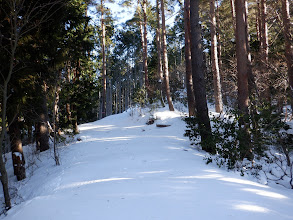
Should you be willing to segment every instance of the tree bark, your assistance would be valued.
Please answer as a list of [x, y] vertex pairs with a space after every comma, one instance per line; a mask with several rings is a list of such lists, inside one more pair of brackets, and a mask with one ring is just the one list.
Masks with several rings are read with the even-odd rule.
[[248, 91], [250, 96], [254, 95], [252, 91], [257, 89], [255, 83], [255, 81], [252, 69], [252, 60], [250, 46], [249, 44], [250, 40], [250, 36], [248, 33], [249, 29], [248, 18], [248, 2], [245, 0], [245, 25], [245, 32], [246, 34], [245, 38], [247, 39], [246, 42], [247, 53], [248, 61], [247, 65], [248, 71]]
[[195, 116], [196, 112], [195, 101], [194, 91], [193, 89], [192, 70], [191, 51], [191, 44], [190, 37], [191, 39], [190, 20], [190, 0], [185, 0], [184, 3], [184, 19], [185, 39], [185, 52], [186, 72], [186, 79], [187, 97], [189, 113], [189, 116]]
[[115, 114], [118, 114], [118, 84], [116, 80], [115, 85]]
[[[259, 42], [260, 43], [261, 36], [261, 28], [260, 30], [261, 24], [261, 17], [260, 4], [260, 0], [257, 0], [257, 4], [256, 15], [256, 25], [257, 39]], [[259, 43], [259, 47], [260, 45]]]
[[[216, 22], [218, 25], [218, 31], [219, 29], [217, 37], [218, 45], [218, 53], [219, 67], [221, 79], [223, 76], [222, 72], [223, 73], [222, 69], [223, 65], [222, 58], [222, 36], [221, 38], [222, 32], [220, 26], [219, 8], [219, 7], [219, 0], [216, 0], [216, 5], [217, 3], [216, 10]], [[223, 82], [222, 84], [222, 90], [223, 88]]]
[[163, 73], [162, 66], [161, 49], [161, 35], [160, 18], [160, 13], [159, 0], [156, 0], [156, 9], [157, 23], [156, 36], [156, 40], [158, 56], [158, 66], [157, 68], [159, 81], [160, 79], [162, 83], [163, 81]]
[[267, 18], [267, 13], [266, 0], [261, 0], [260, 3], [260, 12], [261, 18], [259, 22], [260, 28], [260, 49], [261, 67], [260, 72], [262, 77], [263, 91], [262, 95], [263, 99], [269, 103], [270, 103], [269, 77], [268, 66], [268, 48], [268, 37]]
[[285, 55], [287, 64], [288, 72], [289, 85], [290, 97], [291, 108], [293, 109], [293, 47], [292, 24], [290, 21], [289, 2], [288, 0], [282, 0], [282, 17], [284, 29], [285, 45]]
[[221, 88], [221, 84], [218, 55], [218, 50], [217, 46], [218, 42], [217, 43], [216, 26], [216, 19], [215, 4], [215, 0], [210, 0], [210, 10], [211, 28], [210, 26], [211, 32], [211, 52], [212, 64], [213, 80], [214, 88], [215, 106], [215, 110], [219, 113], [223, 111], [223, 105]]
[[190, 3], [190, 11], [191, 33], [191, 43], [192, 67], [193, 83], [195, 95], [195, 99], [197, 112], [197, 116], [199, 123], [200, 132], [203, 150], [204, 150], [210, 153], [215, 154], [215, 147], [208, 143], [212, 138], [210, 122], [208, 111], [206, 95], [205, 80], [204, 73], [203, 52], [201, 39], [201, 27], [199, 17], [199, 0], [192, 0]]
[[[248, 92], [251, 96], [253, 94], [252, 90], [256, 90], [256, 88], [254, 76], [252, 70], [251, 59], [251, 55], [249, 43], [248, 26], [248, 22], [247, 20], [248, 8], [246, 0], [245, 3], [241, 3], [242, 4], [244, 4], [244, 9], [243, 19], [245, 24], [244, 27], [245, 31], [245, 36], [242, 37], [245, 39], [246, 39], [246, 44], [247, 58], [248, 86]], [[230, 0], [231, 4], [231, 8], [233, 24], [234, 31], [235, 37], [237, 34], [236, 35], [236, 30], [237, 22], [235, 4], [235, 0]], [[236, 1], [238, 5], [240, 2]], [[240, 0], [242, 1], [244, 0]]]
[[112, 114], [112, 109], [113, 111], [112, 106], [112, 87], [111, 78], [110, 80], [107, 76], [107, 99], [106, 104], [107, 102], [107, 109], [106, 107], [107, 112], [107, 116], [113, 115]]
[[161, 4], [162, 22], [162, 35], [163, 53], [163, 72], [165, 80], [164, 79], [167, 99], [170, 111], [174, 111], [170, 89], [169, 81], [169, 77], [168, 60], [167, 51], [166, 32], [165, 17], [164, 0], [161, 0]]
[[61, 70], [58, 75], [58, 77], [55, 84], [55, 91], [53, 103], [54, 103], [53, 110], [53, 126], [54, 138], [53, 142], [54, 152], [54, 157], [55, 163], [57, 166], [60, 165], [59, 156], [57, 150], [57, 132], [59, 120], [58, 114], [59, 110], [58, 105], [60, 97], [60, 95], [61, 87], [59, 82], [61, 78]]
[[146, 0], [143, 0], [142, 10], [143, 12], [143, 46], [143, 57], [144, 55], [143, 64], [144, 68], [145, 84], [147, 92], [150, 96], [150, 91], [148, 75], [148, 69], [147, 56], [148, 58], [147, 49], [147, 22], [146, 5]]
[[72, 121], [73, 133], [75, 134], [79, 134], [78, 123], [78, 115], [77, 108], [75, 104], [73, 104], [72, 107]]
[[[66, 111], [67, 123], [68, 127], [70, 123], [71, 125], [71, 109], [69, 101], [69, 97], [67, 95], [66, 100], [67, 98], [66, 102], [67, 100], [66, 107]], [[66, 67], [67, 71], [66, 78], [67, 83], [70, 83], [71, 77], [71, 69], [70, 71], [71, 62], [69, 61], [66, 62]]]
[[[236, 53], [237, 61], [238, 83], [238, 108], [240, 112], [240, 116], [239, 123], [241, 131], [243, 134], [240, 138], [239, 143], [239, 147], [241, 159], [247, 158], [252, 161], [253, 155], [251, 146], [250, 137], [248, 130], [249, 126], [249, 122], [247, 122], [249, 99], [249, 91], [251, 91], [253, 83], [252, 76], [251, 62], [249, 54], [250, 51], [248, 41], [247, 13], [247, 9], [246, 0], [237, 0], [235, 5], [236, 13]], [[251, 83], [249, 87], [249, 79]]]
[[119, 108], [118, 109], [118, 113], [121, 113], [122, 111], [122, 101], [121, 96], [122, 98], [121, 83], [120, 78], [119, 76], [118, 89], [118, 104]]
[[156, 0], [156, 11], [157, 21], [156, 38], [156, 42], [158, 55], [157, 56], [158, 64], [157, 68], [158, 76], [158, 82], [160, 93], [160, 100], [163, 107], [165, 106], [163, 98], [163, 86], [162, 86], [164, 81], [162, 65], [162, 53], [161, 46], [162, 44], [161, 39], [161, 35], [160, 18], [160, 11], [159, 0]]
[[101, 19], [102, 37], [102, 68], [103, 84], [102, 101], [102, 118], [106, 117], [106, 93], [107, 88], [106, 67], [106, 61], [105, 46], [106, 42], [105, 41], [105, 32], [104, 15], [104, 11], [103, 0], [101, 0]]
[[0, 162], [0, 172], [1, 174], [0, 179], [2, 184], [3, 194], [4, 194], [5, 206], [6, 210], [10, 209], [11, 208], [11, 204], [9, 192], [7, 171], [6, 172], [5, 164], [3, 160], [3, 158], [1, 155]]
[[44, 82], [44, 89], [43, 87], [40, 93], [41, 96], [40, 103], [37, 110], [38, 117], [36, 125], [36, 146], [37, 150], [44, 151], [48, 150], [49, 148], [49, 139], [48, 120], [48, 112], [46, 94], [46, 85]]
[[14, 170], [14, 174], [17, 178], [18, 181], [22, 180], [26, 178], [25, 167], [25, 162], [22, 145], [21, 134], [20, 128], [19, 125], [18, 117], [15, 117], [14, 110], [7, 115], [9, 120], [10, 121], [11, 121], [9, 128], [9, 133], [11, 146], [12, 158], [13, 166]]
[[234, 32], [236, 35], [236, 19], [235, 4], [235, 0], [230, 0], [231, 7], [232, 21]]
[[[3, 89], [2, 100], [1, 113], [2, 111], [2, 120], [1, 127], [2, 129], [0, 135], [0, 146], [2, 146], [5, 141], [6, 134], [7, 130], [6, 123], [7, 123], [6, 118], [7, 114], [7, 105], [8, 93], [7, 95], [8, 87], [8, 83], [11, 77], [15, 50], [12, 50], [10, 62], [10, 68], [8, 76], [4, 83]], [[1, 180], [4, 197], [5, 203], [5, 207], [7, 210], [11, 208], [11, 202], [9, 192], [9, 186], [7, 173], [4, 161], [3, 160], [3, 152], [2, 147], [0, 147], [0, 174], [1, 174], [0, 178]]]
[[248, 41], [247, 37], [246, 28], [246, 21], [245, 0], [237, 0], [235, 5], [236, 13], [236, 51], [237, 61], [238, 83], [238, 107], [241, 112], [245, 114], [248, 114], [249, 95], [248, 88], [248, 65], [249, 61], [248, 56], [247, 41]]

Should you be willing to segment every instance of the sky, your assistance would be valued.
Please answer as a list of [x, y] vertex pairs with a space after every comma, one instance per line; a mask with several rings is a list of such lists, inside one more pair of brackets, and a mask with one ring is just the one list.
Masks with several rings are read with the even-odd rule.
[[[132, 8], [128, 8], [120, 6], [117, 2], [113, 3], [106, 2], [105, 5], [106, 7], [110, 9], [115, 20], [115, 25], [119, 26], [124, 23], [128, 20], [131, 19], [134, 13], [134, 9]], [[175, 16], [178, 11], [179, 11], [179, 7], [177, 6], [175, 6], [175, 13], [171, 15], [167, 14], [166, 15], [166, 24], [168, 25], [172, 25], [174, 22]], [[90, 7], [89, 14], [95, 21], [96, 22], [98, 22], [99, 19], [97, 18], [100, 16], [95, 14], [97, 13], [95, 7]], [[151, 4], [154, 5], [156, 4], [155, 0], [151, 0]]]

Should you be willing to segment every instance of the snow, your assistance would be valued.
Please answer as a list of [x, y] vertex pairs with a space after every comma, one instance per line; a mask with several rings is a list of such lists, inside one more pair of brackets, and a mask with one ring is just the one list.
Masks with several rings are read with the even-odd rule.
[[[139, 220], [217, 219], [274, 220], [293, 219], [293, 191], [280, 186], [272, 185], [263, 185], [246, 176], [242, 177], [236, 172], [228, 172], [212, 164], [206, 165], [204, 160], [205, 152], [191, 148], [188, 138], [183, 137], [185, 126], [180, 112], [170, 112], [166, 108], [153, 111], [133, 109], [118, 115], [111, 116], [96, 122], [85, 124], [79, 127], [81, 132], [78, 137], [82, 140], [59, 149], [61, 166], [55, 166], [51, 152], [44, 152], [39, 155], [33, 170], [27, 179], [18, 183], [11, 174], [12, 170], [8, 169], [13, 186], [17, 189], [16, 203], [6, 216], [2, 215], [0, 218], [5, 220], [20, 219], [64, 220], [64, 219]], [[151, 115], [156, 119], [154, 125], [145, 125]], [[160, 128], [156, 127], [156, 123], [172, 125], [170, 127]]]

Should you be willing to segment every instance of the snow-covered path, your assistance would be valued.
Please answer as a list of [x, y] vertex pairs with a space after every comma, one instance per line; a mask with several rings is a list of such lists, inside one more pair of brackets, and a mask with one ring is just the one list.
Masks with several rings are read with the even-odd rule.
[[171, 127], [157, 128], [155, 124], [146, 126], [147, 117], [143, 118], [129, 115], [129, 112], [109, 117], [99, 121], [80, 126], [82, 141], [61, 149], [61, 166], [55, 168], [52, 158], [36, 171], [30, 179], [19, 191], [25, 202], [12, 208], [4, 219], [17, 219], [30, 220], [34, 219], [47, 220], [81, 219], [110, 220], [166, 220], [217, 219], [274, 220], [293, 219], [293, 191], [283, 188], [270, 187], [249, 180], [234, 173], [229, 173], [212, 165], [205, 165], [203, 160], [204, 154], [190, 148], [188, 139], [183, 136], [185, 125], [179, 114], [161, 111], [157, 116], [161, 119], [158, 123], [169, 123]]

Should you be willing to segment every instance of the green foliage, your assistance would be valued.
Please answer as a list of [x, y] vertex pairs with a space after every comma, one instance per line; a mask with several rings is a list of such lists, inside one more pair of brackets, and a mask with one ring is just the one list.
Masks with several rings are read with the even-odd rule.
[[142, 107], [146, 105], [146, 89], [144, 88], [139, 88], [135, 89], [135, 90], [132, 98], [134, 103], [137, 104]]
[[[211, 118], [212, 126], [212, 136], [211, 140], [204, 140], [207, 142], [216, 145], [217, 156], [216, 161], [219, 166], [225, 166], [229, 169], [233, 169], [236, 168], [238, 162], [240, 162], [244, 159], [244, 155], [250, 159], [250, 155], [246, 152], [248, 148], [251, 155], [259, 159], [266, 156], [266, 151], [274, 146], [279, 153], [283, 154], [288, 158], [289, 154], [293, 151], [293, 135], [287, 132], [291, 127], [283, 120], [283, 116], [280, 112], [276, 111], [275, 107], [268, 105], [264, 105], [255, 111], [251, 111], [248, 117], [244, 118], [238, 111], [231, 111], [226, 115], [221, 115]], [[200, 129], [198, 125], [198, 119], [195, 117], [190, 117], [185, 119], [187, 126], [187, 128], [184, 135], [188, 137], [193, 144], [198, 144], [202, 145], [202, 142], [200, 138]], [[244, 121], [250, 125], [247, 129], [242, 125]], [[208, 158], [207, 163], [212, 162], [212, 158]], [[243, 145], [242, 143], [248, 144], [248, 146]]]
[[[52, 115], [52, 109], [56, 84], [60, 85], [60, 100], [59, 111], [62, 119], [64, 115], [66, 103], [64, 100], [70, 101], [75, 107], [72, 112], [74, 118], [80, 122], [94, 121], [96, 113], [98, 98], [97, 91], [98, 85], [96, 81], [94, 57], [91, 52], [95, 46], [95, 41], [96, 29], [90, 22], [90, 17], [86, 16], [86, 10], [90, 1], [72, 0], [66, 0], [46, 5], [46, 2], [33, 1], [32, 3], [24, 1], [23, 9], [19, 11], [19, 17], [24, 16], [30, 7], [44, 4], [41, 11], [36, 10], [32, 11], [28, 25], [24, 26], [24, 31], [19, 39], [15, 56], [15, 66], [12, 77], [9, 83], [9, 92], [11, 97], [8, 104], [8, 110], [13, 109], [19, 116], [24, 117], [24, 122], [26, 126], [31, 126], [37, 121], [40, 114], [40, 107], [45, 96], [47, 99], [47, 106], [50, 119]], [[8, 41], [3, 39], [9, 39], [9, 20], [2, 16], [9, 15], [9, 8], [5, 8], [7, 6], [5, 3], [4, 7], [7, 13], [1, 14], [1, 33], [6, 37], [0, 39], [0, 57], [3, 62], [0, 68], [0, 74], [7, 74], [9, 67], [9, 53], [5, 52], [10, 45]], [[37, 21], [48, 11], [48, 17], [44, 17], [41, 23]], [[61, 119], [60, 127], [65, 124]], [[16, 25], [21, 25], [21, 18]]]
[[293, 150], [293, 135], [288, 131], [292, 128], [284, 121], [284, 115], [280, 112], [278, 110], [277, 106], [269, 105], [264, 105], [259, 108], [259, 113], [254, 119], [254, 124], [256, 125], [252, 131], [254, 136], [255, 144], [254, 142], [255, 147], [255, 151], [259, 153], [263, 146], [274, 146], [278, 152], [282, 154], [289, 155]]
[[186, 124], [187, 129], [184, 134], [185, 137], [189, 137], [189, 141], [190, 140], [192, 145], [196, 145], [201, 143], [200, 136], [200, 132], [198, 124], [198, 118], [196, 117], [187, 117], [183, 119], [187, 125]]

